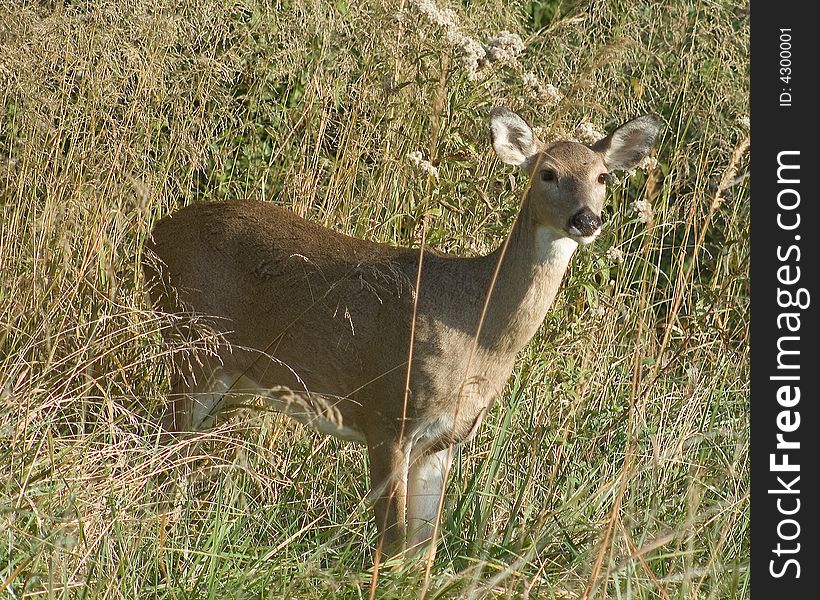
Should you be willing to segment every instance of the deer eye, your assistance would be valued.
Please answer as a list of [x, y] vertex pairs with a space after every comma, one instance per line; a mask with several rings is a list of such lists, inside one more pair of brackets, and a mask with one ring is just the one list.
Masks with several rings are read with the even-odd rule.
[[597, 180], [599, 184], [606, 184], [609, 180], [609, 174], [607, 173], [603, 173], [598, 176]]
[[553, 170], [549, 169], [545, 169], [541, 171], [541, 179], [544, 181], [552, 181], [556, 179], [556, 174]]

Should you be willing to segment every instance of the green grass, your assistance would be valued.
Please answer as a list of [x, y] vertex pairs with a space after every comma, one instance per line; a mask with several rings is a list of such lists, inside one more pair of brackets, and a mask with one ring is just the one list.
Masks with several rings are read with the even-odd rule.
[[[489, 145], [486, 114], [497, 103], [518, 110], [547, 139], [572, 134], [584, 119], [603, 129], [652, 110], [666, 119], [655, 168], [613, 183], [604, 236], [576, 256], [554, 307], [477, 437], [460, 450], [450, 480], [438, 554], [426, 584], [422, 565], [381, 568], [377, 597], [548, 598], [745, 598], [749, 596], [748, 317], [748, 153], [748, 5], [740, 2], [452, 2], [460, 33], [485, 41], [504, 30], [520, 34], [527, 47], [516, 64], [494, 64], [472, 81], [443, 35], [408, 1], [400, 17], [397, 2], [103, 0], [97, 3], [0, 3], [0, 581], [4, 598], [364, 598], [370, 591], [375, 530], [363, 499], [368, 488], [363, 448], [312, 433], [276, 414], [253, 414], [228, 422], [191, 444], [160, 445], [156, 420], [168, 392], [169, 355], [210, 343], [206, 336], [166, 344], [160, 334], [169, 319], [148, 309], [139, 267], [143, 243], [156, 219], [190, 201], [247, 197], [276, 202], [342, 232], [401, 245], [428, 244], [466, 255], [498, 246], [509, 228], [525, 181], [495, 159]], [[533, 101], [523, 77], [529, 71], [558, 88], [561, 101]], [[406, 158], [419, 150], [440, 170], [438, 180], [421, 175]], [[646, 225], [629, 208], [636, 199], [650, 199], [655, 219]]]

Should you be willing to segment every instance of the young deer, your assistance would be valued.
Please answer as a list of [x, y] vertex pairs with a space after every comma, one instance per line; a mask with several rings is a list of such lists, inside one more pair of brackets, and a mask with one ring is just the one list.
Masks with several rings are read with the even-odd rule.
[[600, 233], [608, 170], [631, 169], [650, 152], [661, 125], [660, 117], [649, 114], [627, 122], [592, 146], [562, 140], [544, 148], [520, 116], [500, 107], [491, 112], [492, 143], [502, 162], [523, 168], [531, 177], [520, 211], [506, 243], [488, 256], [464, 258], [432, 251], [395, 247], [349, 237], [305, 220], [284, 209], [260, 202], [198, 203], [158, 221], [148, 246], [157, 259], [145, 262], [154, 301], [167, 312], [178, 312], [180, 306], [209, 319], [225, 340], [213, 354], [178, 366], [172, 386], [173, 410], [166, 423], [170, 430], [198, 430], [210, 426], [217, 411], [251, 396], [322, 432], [367, 444], [376, 521], [385, 550], [391, 555], [431, 541], [454, 447], [472, 437], [512, 371], [516, 354], [530, 341], [544, 319], [578, 243], [589, 244]]

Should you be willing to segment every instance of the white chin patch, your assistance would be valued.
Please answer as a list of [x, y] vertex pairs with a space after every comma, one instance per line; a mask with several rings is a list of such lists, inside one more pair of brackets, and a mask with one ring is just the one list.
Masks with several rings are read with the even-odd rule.
[[579, 243], [585, 245], [593, 242], [597, 238], [600, 233], [602, 228], [600, 227], [594, 231], [591, 235], [587, 236], [582, 235], [580, 231], [576, 227], [571, 226], [568, 231], [568, 232], [573, 239]]

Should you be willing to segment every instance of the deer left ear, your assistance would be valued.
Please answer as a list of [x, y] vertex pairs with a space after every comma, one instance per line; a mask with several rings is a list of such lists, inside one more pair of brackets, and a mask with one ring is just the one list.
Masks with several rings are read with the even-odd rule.
[[635, 168], [640, 161], [648, 155], [654, 145], [663, 122], [657, 114], [647, 114], [629, 121], [620, 126], [607, 136], [590, 147], [602, 155], [604, 162], [610, 170], [627, 170]]

